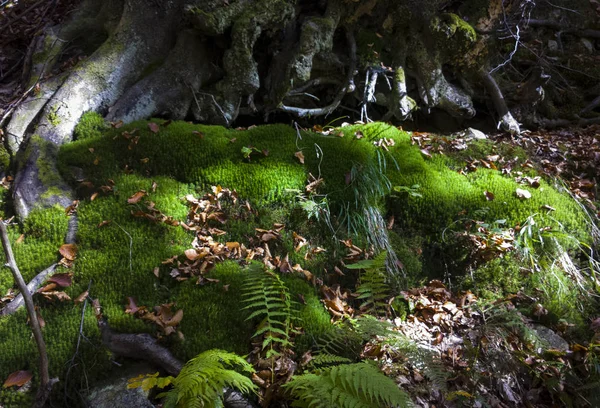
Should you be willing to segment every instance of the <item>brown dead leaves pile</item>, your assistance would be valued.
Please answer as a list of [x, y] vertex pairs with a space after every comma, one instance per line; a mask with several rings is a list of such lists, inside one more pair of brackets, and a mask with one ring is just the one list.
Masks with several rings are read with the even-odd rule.
[[[218, 263], [228, 259], [241, 261], [247, 263], [253, 260], [261, 261], [269, 270], [277, 270], [283, 273], [297, 273], [315, 285], [319, 282], [310, 271], [305, 270], [298, 264], [290, 264], [289, 255], [275, 255], [274, 251], [279, 250], [285, 225], [281, 224], [275, 224], [269, 229], [256, 228], [254, 236], [250, 237], [246, 243], [219, 240], [218, 237], [226, 235], [225, 229], [228, 219], [246, 220], [255, 215], [255, 211], [248, 201], [241, 202], [236, 191], [214, 185], [211, 192], [200, 198], [189, 195], [185, 197], [189, 210], [187, 223], [180, 223], [180, 226], [196, 234], [190, 249], [186, 250], [183, 256], [176, 256], [163, 261], [163, 265], [171, 265], [170, 275], [177, 280], [197, 279], [197, 284], [214, 283], [219, 281], [203, 276]], [[312, 246], [307, 239], [292, 231], [295, 253], [305, 249], [305, 260], [325, 250], [317, 246]]]
[[150, 309], [145, 306], [138, 306], [134, 298], [132, 297], [128, 297], [128, 305], [125, 312], [143, 320], [148, 321], [156, 325], [159, 332], [158, 338], [164, 337], [175, 334], [181, 339], [183, 339], [183, 333], [177, 329], [183, 318], [184, 310], [180, 309], [176, 311], [172, 310], [174, 303], [163, 304]]
[[515, 140], [505, 136], [501, 140], [521, 146], [528, 151], [539, 165], [543, 173], [552, 177], [559, 177], [565, 181], [573, 194], [599, 213], [597, 190], [597, 181], [600, 177], [600, 125], [593, 125], [585, 128], [560, 129], [547, 131], [540, 131], [525, 133]]

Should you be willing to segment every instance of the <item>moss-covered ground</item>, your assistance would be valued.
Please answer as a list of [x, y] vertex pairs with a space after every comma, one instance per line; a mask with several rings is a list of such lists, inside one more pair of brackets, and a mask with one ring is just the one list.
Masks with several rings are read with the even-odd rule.
[[[128, 296], [135, 297], [137, 304], [150, 307], [171, 302], [185, 311], [180, 329], [185, 339], [168, 338], [166, 343], [182, 361], [214, 347], [244, 354], [251, 350], [250, 338], [255, 328], [241, 310], [240, 291], [246, 273], [239, 263], [228, 260], [217, 265], [208, 276], [219, 281], [199, 286], [192, 280], [178, 282], [170, 276], [171, 267], [162, 262], [191, 248], [193, 234], [185, 229], [132, 216], [132, 212], [145, 209], [143, 203], [151, 200], [162, 213], [185, 223], [189, 209], [182, 198], [188, 194], [200, 197], [217, 184], [237, 191], [241, 200], [247, 200], [256, 212], [250, 220], [233, 220], [220, 227], [228, 233], [218, 240], [250, 242], [257, 228], [270, 229], [274, 223], [286, 224], [274, 256], [290, 254], [290, 260], [326, 280], [325, 268], [331, 270], [344, 255], [338, 239], [353, 238], [355, 243], [365, 246], [369, 232], [359, 220], [365, 207], [374, 206], [382, 211], [385, 218], [396, 217], [389, 239], [402, 264], [406, 276], [399, 281], [408, 286], [433, 277], [447, 278], [449, 264], [454, 282], [493, 298], [523, 288], [535, 288], [545, 281], [548, 287], [573, 288], [566, 274], [553, 266], [553, 282], [541, 273], [526, 276], [518, 270], [524, 259], [512, 254], [486, 263], [470, 263], [460, 276], [460, 261], [444, 262], [452, 257], [467, 256], [456, 248], [452, 233], [466, 218], [489, 223], [502, 219], [505, 229], [521, 226], [533, 215], [539, 228], [552, 227], [564, 248], [575, 248], [574, 242], [589, 240], [585, 217], [577, 203], [544, 180], [536, 190], [515, 183], [514, 175], [505, 175], [494, 169], [481, 169], [465, 175], [458, 172], [467, 156], [495, 149], [490, 142], [480, 142], [459, 155], [425, 155], [411, 141], [410, 134], [381, 123], [340, 128], [324, 135], [281, 125], [272, 125], [236, 130], [178, 122], [152, 121], [159, 126], [153, 129], [144, 121], [117, 128], [106, 126], [93, 115], [86, 116], [76, 131], [78, 140], [62, 147], [59, 157], [60, 170], [80, 193], [78, 244], [79, 252], [72, 268], [74, 284], [64, 290], [74, 299], [91, 284], [90, 296], [99, 299], [112, 328], [122, 332], [155, 332], [154, 327], [125, 313]], [[9, 228], [18, 264], [27, 280], [57, 260], [57, 250], [63, 242], [68, 220], [63, 208], [35, 211], [22, 225]], [[39, 301], [51, 363], [51, 375], [62, 378], [77, 344], [82, 306], [68, 302]], [[0, 379], [19, 369], [36, 370], [36, 353], [24, 310], [0, 320]], [[299, 277], [287, 274], [283, 279], [295, 300], [302, 298], [298, 306], [304, 333], [296, 338], [297, 351], [304, 351], [331, 328], [330, 318], [319, 299], [318, 290]], [[111, 358], [102, 348], [91, 306], [86, 309], [81, 356], [85, 363], [76, 365], [68, 386], [85, 388], [80, 378], [84, 370], [89, 381], [111, 374]], [[578, 292], [572, 289], [560, 291], [546, 290], [546, 306], [559, 318], [573, 318]], [[300, 207], [306, 199], [322, 204], [325, 197], [335, 233]], [[306, 261], [303, 250], [295, 254], [292, 233], [296, 232], [328, 251]], [[324, 181], [316, 196], [305, 193], [310, 174]], [[6, 269], [0, 271], [0, 293], [4, 294], [12, 285], [11, 273]], [[390, 186], [417, 186], [418, 196], [400, 192], [391, 194]], [[142, 189], [148, 193], [138, 204], [128, 204], [127, 199]], [[348, 236], [343, 220], [353, 219], [358, 235]], [[519, 199], [514, 192], [519, 188], [530, 190], [531, 199]], [[550, 216], [540, 208], [545, 205], [555, 208]], [[483, 192], [493, 192], [495, 199], [489, 202]], [[152, 272], [159, 266], [159, 277]], [[296, 154], [302, 152], [304, 164]]]

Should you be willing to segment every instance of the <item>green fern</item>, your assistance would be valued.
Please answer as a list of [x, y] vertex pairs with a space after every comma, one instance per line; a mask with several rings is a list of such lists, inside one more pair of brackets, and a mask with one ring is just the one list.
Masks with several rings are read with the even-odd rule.
[[307, 366], [311, 369], [320, 368], [328, 366], [338, 365], [343, 364], [347, 364], [353, 362], [350, 359], [336, 355], [331, 354], [327, 353], [319, 353], [315, 354]]
[[264, 271], [262, 265], [253, 264], [248, 267], [248, 277], [243, 287], [243, 302], [248, 304], [242, 309], [252, 311], [246, 320], [250, 320], [259, 317], [262, 321], [252, 338], [263, 336], [262, 350], [269, 348], [266, 354], [267, 359], [280, 354], [276, 348], [286, 348], [292, 346], [290, 335], [292, 323], [292, 303], [288, 289], [276, 273], [269, 271]]
[[341, 408], [406, 407], [412, 405], [409, 396], [396, 385], [393, 380], [387, 377], [376, 367], [368, 363], [357, 363], [337, 366], [323, 370], [318, 374], [306, 374], [294, 377], [285, 387], [295, 399], [291, 406], [307, 408]]
[[388, 286], [385, 281], [385, 263], [387, 255], [387, 251], [383, 251], [371, 260], [366, 260], [350, 265], [345, 266], [350, 269], [363, 269], [365, 270], [360, 279], [360, 283], [357, 289], [357, 299], [364, 301], [360, 306], [360, 311], [372, 313], [377, 316], [385, 315], [387, 305], [385, 301], [389, 296]]
[[435, 387], [442, 391], [447, 391], [447, 382], [450, 376], [444, 366], [440, 356], [436, 352], [418, 345], [415, 341], [397, 332], [393, 332], [393, 335], [386, 338], [385, 343], [389, 344], [398, 352], [404, 355], [409, 364], [413, 367], [417, 369], [432, 382]]
[[354, 360], [358, 360], [362, 347], [364, 341], [361, 335], [352, 328], [345, 324], [337, 327], [322, 335], [317, 341], [317, 349], [316, 354], [326, 354], [346, 357]]
[[186, 408], [201, 407], [222, 407], [222, 396], [225, 388], [234, 388], [243, 393], [256, 392], [257, 388], [248, 377], [235, 371], [238, 370], [246, 374], [251, 374], [255, 371], [250, 364], [235, 354], [216, 349], [204, 352], [186, 363], [177, 377], [172, 381], [174, 388], [164, 394], [164, 408], [182, 407]]

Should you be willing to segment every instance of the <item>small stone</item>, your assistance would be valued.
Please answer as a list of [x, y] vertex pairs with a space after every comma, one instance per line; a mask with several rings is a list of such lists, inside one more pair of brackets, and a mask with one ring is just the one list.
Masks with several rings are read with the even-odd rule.
[[557, 52], [558, 50], [558, 42], [554, 40], [549, 40], [547, 45], [549, 50], [549, 51], [553, 52]]
[[487, 138], [486, 134], [476, 129], [472, 128], [468, 128], [465, 133], [465, 137], [470, 139], [483, 140], [487, 139]]
[[567, 341], [557, 334], [552, 330], [542, 325], [534, 324], [533, 329], [541, 340], [545, 342], [553, 349], [564, 351], [569, 351], [569, 345]]

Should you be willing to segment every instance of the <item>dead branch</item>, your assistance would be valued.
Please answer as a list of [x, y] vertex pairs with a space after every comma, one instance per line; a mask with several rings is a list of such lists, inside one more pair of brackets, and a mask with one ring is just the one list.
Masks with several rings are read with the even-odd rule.
[[527, 25], [531, 27], [543, 27], [548, 28], [562, 32], [562, 34], [570, 34], [581, 37], [592, 38], [600, 39], [600, 30], [588, 29], [573, 28], [555, 21], [551, 20], [540, 20], [532, 19], [527, 21]]
[[589, 118], [581, 118], [573, 120], [563, 119], [544, 119], [539, 122], [539, 127], [545, 129], [550, 129], [564, 127], [568, 127], [577, 126], [581, 127], [593, 125], [600, 124], [600, 115], [599, 117]]
[[481, 71], [481, 77], [486, 89], [490, 94], [497, 113], [500, 118], [499, 123], [504, 130], [512, 134], [520, 134], [520, 127], [508, 109], [506, 102], [498, 85], [490, 73], [486, 71]]
[[53, 384], [59, 380], [55, 379], [51, 380], [49, 376], [47, 351], [35, 309], [32, 297], [17, 265], [14, 257], [8, 234], [6, 225], [4, 221], [0, 221], [0, 236], [7, 262], [5, 266], [9, 267], [20, 291], [23, 296], [30, 322], [31, 327], [39, 353], [40, 375], [40, 386], [36, 398], [35, 407], [43, 407], [50, 393]]
[[[39, 273], [26, 285], [26, 289], [28, 296], [32, 296], [32, 295], [41, 285], [46, 279], [48, 275], [53, 273], [58, 265], [56, 263], [45, 269]], [[10, 303], [6, 304], [0, 312], [0, 316], [5, 316], [10, 315], [16, 312], [19, 308], [25, 304], [25, 300], [23, 295], [24, 291], [19, 287], [20, 292]]]

